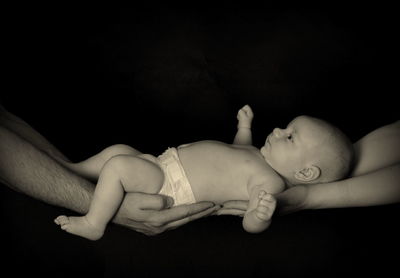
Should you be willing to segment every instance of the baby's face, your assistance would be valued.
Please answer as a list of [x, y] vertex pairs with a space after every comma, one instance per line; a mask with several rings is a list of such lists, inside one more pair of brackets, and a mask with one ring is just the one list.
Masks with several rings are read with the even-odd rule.
[[303, 166], [313, 159], [317, 154], [316, 148], [323, 147], [323, 142], [327, 139], [328, 135], [324, 127], [324, 123], [314, 118], [306, 116], [299, 116], [289, 123], [289, 124], [285, 129], [275, 128], [271, 134], [267, 137], [265, 145], [261, 149], [262, 154], [269, 165], [284, 177], [291, 177], [296, 170], [301, 170]]

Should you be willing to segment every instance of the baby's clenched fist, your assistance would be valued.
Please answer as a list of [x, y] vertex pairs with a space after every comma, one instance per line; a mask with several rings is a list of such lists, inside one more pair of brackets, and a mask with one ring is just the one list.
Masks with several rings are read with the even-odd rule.
[[238, 111], [237, 118], [239, 122], [238, 124], [238, 128], [251, 128], [252, 121], [254, 116], [253, 112], [250, 106], [248, 105], [246, 105], [243, 107]]

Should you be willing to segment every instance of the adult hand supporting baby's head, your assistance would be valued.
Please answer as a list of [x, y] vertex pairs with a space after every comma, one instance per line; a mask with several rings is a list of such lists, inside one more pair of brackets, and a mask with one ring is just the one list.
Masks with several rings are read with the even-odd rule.
[[183, 205], [172, 207], [173, 203], [171, 198], [167, 196], [155, 194], [133, 193], [127, 193], [119, 210], [113, 220], [113, 222], [128, 228], [147, 235], [156, 235], [168, 230], [174, 229], [192, 221], [209, 215], [220, 208], [211, 202], [203, 202], [187, 205]]
[[277, 202], [277, 213], [281, 215], [289, 214], [295, 212], [305, 209], [307, 209], [308, 187], [303, 185], [297, 185], [286, 190], [280, 193], [275, 195]]

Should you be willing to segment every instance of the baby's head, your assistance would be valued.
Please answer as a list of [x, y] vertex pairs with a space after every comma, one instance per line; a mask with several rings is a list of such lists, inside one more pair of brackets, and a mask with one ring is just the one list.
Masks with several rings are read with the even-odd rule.
[[351, 142], [344, 133], [337, 128], [323, 120], [307, 116], [299, 116], [289, 123], [289, 125], [284, 129], [275, 128], [271, 134], [267, 137], [265, 145], [261, 148], [261, 152], [268, 164], [284, 178], [289, 185], [306, 184], [330, 182], [344, 178], [349, 172], [353, 162], [354, 153], [353, 146]]

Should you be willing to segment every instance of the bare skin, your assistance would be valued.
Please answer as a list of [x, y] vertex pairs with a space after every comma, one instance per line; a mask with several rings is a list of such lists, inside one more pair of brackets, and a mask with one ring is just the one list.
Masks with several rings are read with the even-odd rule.
[[[178, 148], [179, 155], [192, 186], [196, 201], [211, 201], [217, 204], [236, 198], [253, 199], [254, 204], [245, 221], [248, 227], [257, 227], [247, 229], [253, 232], [258, 232], [266, 228], [270, 223], [270, 218], [276, 206], [276, 201], [270, 194], [283, 189], [283, 183], [279, 176], [268, 165], [263, 158], [258, 149], [250, 146], [231, 145], [213, 141], [201, 141]], [[55, 219], [55, 223], [60, 225], [62, 229], [70, 233], [84, 237], [91, 240], [98, 240], [103, 234], [107, 224], [118, 207], [123, 197], [125, 192], [137, 192], [153, 194], [158, 193], [161, 189], [164, 179], [163, 173], [157, 164], [153, 162], [157, 159], [149, 155], [144, 155], [131, 151], [137, 155], [115, 155], [108, 159], [106, 163], [101, 168], [100, 176], [89, 212], [82, 217], [66, 216], [60, 216]], [[222, 164], [225, 171], [224, 175], [220, 174]], [[89, 162], [99, 165], [95, 158]], [[116, 147], [121, 150], [121, 145]]]
[[[94, 191], [94, 184], [87, 178], [66, 168], [59, 161], [70, 161], [60, 151], [38, 132], [27, 123], [8, 111], [0, 105], [0, 163], [0, 179], [2, 183], [17, 191], [39, 200], [53, 205], [67, 208], [79, 213], [87, 213]], [[172, 207], [173, 201], [167, 196], [138, 193], [127, 193], [124, 198], [121, 205], [112, 220], [115, 223], [147, 235], [155, 235], [179, 227], [192, 221], [209, 215], [220, 208], [209, 202], [204, 202], [176, 207]]]
[[[274, 196], [278, 199], [278, 211], [281, 215], [295, 212], [306, 209], [322, 209], [335, 208], [358, 207], [376, 206], [396, 203], [400, 202], [400, 121], [395, 122], [376, 129], [367, 134], [354, 144], [355, 154], [355, 165], [353, 170], [348, 178], [335, 182], [305, 186], [301, 185], [290, 188]], [[217, 213], [219, 215], [234, 215], [243, 216], [248, 206], [247, 201], [236, 200], [238, 201], [227, 201]]]
[[[312, 149], [316, 147], [323, 147], [322, 142], [331, 142], [325, 138], [330, 135], [325, 132], [330, 126], [315, 119], [306, 116], [296, 118], [290, 126], [290, 130], [296, 131], [294, 141], [286, 139], [288, 131], [274, 130], [261, 150], [246, 144], [241, 144], [240, 137], [247, 143], [251, 141], [244, 133], [235, 137], [235, 144], [227, 144], [216, 141], [201, 141], [177, 147], [177, 156], [187, 176], [196, 201], [211, 201], [218, 204], [234, 199], [250, 200], [243, 221], [243, 226], [247, 232], [258, 233], [268, 228], [271, 223], [271, 218], [276, 206], [276, 200], [272, 195], [284, 190], [285, 182], [277, 172], [271, 166], [269, 161], [273, 161], [276, 165], [281, 164], [282, 155], [291, 162], [289, 167], [294, 169], [301, 164], [308, 161], [316, 156]], [[165, 178], [164, 172], [161, 168], [156, 157], [148, 154], [143, 154], [128, 146], [117, 145], [106, 149], [103, 154], [113, 154], [108, 158], [104, 158], [101, 153], [79, 164], [65, 163], [65, 166], [84, 174], [85, 170], [91, 169], [91, 173], [100, 172], [96, 188], [89, 212], [81, 217], [74, 217], [60, 216], [54, 221], [68, 232], [93, 240], [97, 240], [102, 236], [107, 225], [122, 201], [125, 192], [139, 192], [151, 194], [159, 193], [163, 186]], [[245, 116], [251, 112], [250, 107], [246, 106], [239, 111], [239, 129], [246, 128], [251, 124], [244, 125], [244, 121], [250, 121]], [[310, 170], [299, 178], [305, 179], [316, 178], [320, 177], [320, 170], [314, 173]]]

